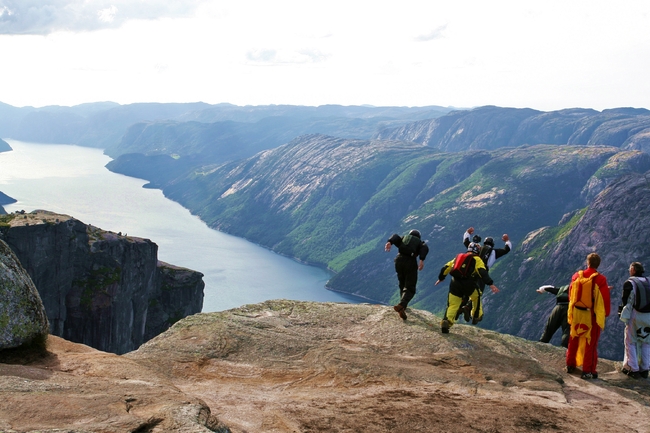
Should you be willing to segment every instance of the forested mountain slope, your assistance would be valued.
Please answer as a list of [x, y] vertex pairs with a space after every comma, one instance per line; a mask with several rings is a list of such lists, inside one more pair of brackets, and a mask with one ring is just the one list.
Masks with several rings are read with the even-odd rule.
[[[211, 226], [265, 245], [277, 252], [309, 262], [327, 266], [338, 272], [328, 284], [330, 288], [388, 303], [395, 302], [397, 286], [392, 265], [393, 255], [384, 253], [382, 247], [392, 232], [402, 233], [417, 227], [432, 247], [424, 271], [420, 274], [419, 291], [414, 306], [436, 312], [442, 310], [446, 301], [446, 284], [433, 287], [441, 266], [462, 249], [462, 233], [470, 224], [483, 236], [497, 237], [508, 232], [518, 250], [524, 238], [543, 227], [557, 225], [564, 215], [589, 206], [594, 197], [621, 175], [650, 170], [650, 156], [640, 151], [626, 151], [606, 146], [564, 146], [542, 145], [482, 151], [442, 153], [426, 146], [400, 141], [350, 140], [312, 134], [243, 161], [202, 169], [164, 189], [166, 194], [194, 211]], [[522, 314], [519, 300], [509, 300], [517, 290], [526, 290], [536, 297], [528, 281], [515, 283], [513, 277], [505, 278], [502, 265], [516, 259], [514, 254], [505, 256], [493, 270], [497, 285], [503, 285], [502, 294], [486, 297], [487, 305], [510, 305], [518, 316]], [[551, 280], [557, 271], [548, 268], [540, 279]], [[486, 325], [498, 329], [505, 324], [488, 321], [486, 315]], [[605, 243], [593, 243], [589, 246], [599, 251]], [[632, 250], [621, 244], [621, 255]], [[566, 279], [573, 273], [563, 269]], [[578, 257], [578, 266], [585, 258]]]

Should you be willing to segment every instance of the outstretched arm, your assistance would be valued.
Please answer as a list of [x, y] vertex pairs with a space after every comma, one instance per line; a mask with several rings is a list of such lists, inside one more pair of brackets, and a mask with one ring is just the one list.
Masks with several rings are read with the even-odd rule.
[[502, 239], [505, 243], [505, 244], [504, 248], [502, 248], [494, 249], [495, 255], [495, 259], [497, 259], [508, 253], [512, 248], [512, 244], [507, 234], [502, 235]]
[[474, 229], [473, 227], [469, 227], [466, 231], [463, 236], [463, 243], [466, 249], [469, 246], [470, 242], [470, 236], [474, 233]]
[[388, 252], [391, 250], [391, 246], [395, 244], [398, 248], [401, 244], [401, 237], [397, 234], [393, 234], [388, 240], [385, 245], [385, 251]]

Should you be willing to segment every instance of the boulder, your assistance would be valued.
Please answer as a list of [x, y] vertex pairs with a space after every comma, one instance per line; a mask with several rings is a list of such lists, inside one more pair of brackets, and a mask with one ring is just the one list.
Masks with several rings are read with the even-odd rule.
[[30, 277], [22, 266], [14, 253], [4, 241], [0, 240], [0, 349], [14, 348], [44, 339], [48, 336], [49, 325], [43, 304], [36, 288]]

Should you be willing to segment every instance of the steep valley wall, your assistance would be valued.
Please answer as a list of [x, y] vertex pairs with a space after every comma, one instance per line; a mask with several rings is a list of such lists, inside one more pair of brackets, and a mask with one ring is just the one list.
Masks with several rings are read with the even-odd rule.
[[35, 211], [30, 213], [18, 213], [3, 216], [2, 238], [15, 253], [35, 284], [43, 301], [50, 325], [50, 332], [71, 341], [85, 344], [100, 350], [121, 354], [137, 349], [140, 345], [169, 328], [175, 322], [202, 309], [204, 284], [201, 273], [160, 262], [157, 258], [157, 245], [150, 240], [117, 234], [97, 228], [65, 215], [60, 215], [45, 211]]

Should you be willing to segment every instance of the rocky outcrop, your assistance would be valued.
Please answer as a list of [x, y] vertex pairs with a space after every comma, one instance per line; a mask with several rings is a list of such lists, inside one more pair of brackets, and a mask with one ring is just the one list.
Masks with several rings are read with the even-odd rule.
[[176, 323], [172, 328], [123, 357], [104, 353], [54, 337], [48, 338], [48, 355], [28, 363], [0, 364], [0, 431], [169, 432], [271, 433], [328, 432], [419, 433], [465, 431], [511, 433], [589, 432], [619, 433], [624, 420], [625, 431], [646, 432], [650, 429], [650, 380], [634, 380], [618, 371], [621, 364], [606, 360], [599, 361], [599, 379], [588, 381], [564, 372], [564, 349], [462, 324], [453, 326], [449, 335], [438, 332], [439, 315], [409, 308], [407, 321], [402, 321], [391, 307], [365, 304], [322, 303], [275, 300], [216, 313], [194, 315]]
[[145, 328], [144, 341], [148, 341], [170, 327], [176, 321], [201, 311], [202, 305], [204, 283], [202, 279], [203, 274], [195, 271], [158, 261], [156, 275], [156, 283], [149, 297], [149, 302], [147, 314], [147, 324]]
[[306, 302], [275, 300], [216, 313], [194, 315], [177, 322], [172, 328], [124, 356], [108, 354], [50, 336], [47, 356], [27, 362], [18, 358], [14, 364], [0, 363], [0, 431], [186, 432], [264, 433], [333, 432], [411, 433], [465, 431], [511, 433], [592, 432], [619, 433], [623, 419], [628, 432], [647, 432], [650, 427], [650, 381], [633, 379], [618, 372], [619, 364], [603, 359], [599, 362], [599, 380], [586, 381], [564, 371], [564, 349], [458, 323], [445, 335], [436, 330], [440, 318], [428, 312], [409, 308], [408, 321], [402, 321], [392, 308], [380, 305]]
[[218, 420], [204, 401], [181, 391], [167, 378], [155, 371], [122, 356], [99, 351], [78, 343], [73, 343], [56, 336], [50, 336], [47, 341], [46, 353], [37, 357], [21, 356], [0, 351], [0, 391], [3, 397], [0, 401], [0, 431], [4, 433], [30, 432], [53, 433], [57, 432], [78, 433], [100, 432], [109, 433], [140, 432], [229, 433], [229, 429]]
[[5, 225], [2, 229], [4, 239], [15, 253], [31, 277], [39, 292], [46, 310], [52, 334], [102, 350], [119, 354], [134, 350], [144, 342], [163, 331], [181, 318], [201, 311], [203, 299], [203, 287], [202, 274], [191, 270], [176, 268], [157, 260], [157, 244], [149, 240], [101, 230], [70, 217], [45, 211], [35, 211], [30, 213], [16, 213], [4, 216]]
[[0, 349], [7, 349], [44, 341], [48, 334], [49, 327], [44, 307], [37, 290], [29, 276], [7, 244], [0, 239]]

